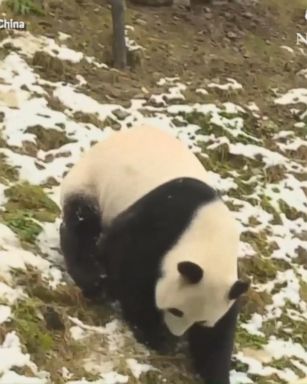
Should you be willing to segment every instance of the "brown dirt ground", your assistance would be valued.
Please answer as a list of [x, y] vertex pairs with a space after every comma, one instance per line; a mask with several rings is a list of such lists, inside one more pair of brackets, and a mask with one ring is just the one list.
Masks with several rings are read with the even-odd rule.
[[[76, 81], [75, 74], [82, 74], [88, 82], [84, 91], [102, 102], [128, 103], [131, 98], [144, 95], [144, 86], [150, 93], [154, 92], [157, 80], [166, 76], [180, 76], [183, 81], [190, 81], [196, 87], [204, 85], [204, 80], [208, 79], [233, 77], [243, 85], [245, 91], [237, 95], [238, 101], [255, 101], [266, 112], [272, 112], [272, 89], [277, 87], [282, 90], [296, 86], [307, 86], [307, 81], [296, 75], [297, 71], [303, 68], [306, 58], [302, 55], [294, 55], [279, 47], [283, 45], [295, 46], [296, 32], [307, 32], [307, 24], [303, 18], [307, 0], [259, 0], [256, 4], [251, 0], [226, 1], [220, 2], [214, 1], [210, 6], [206, 6], [202, 15], [194, 17], [180, 4], [169, 7], [154, 8], [134, 5], [127, 3], [126, 23], [135, 27], [135, 31], [130, 34], [145, 50], [140, 65], [124, 72], [113, 70], [97, 69], [85, 62], [75, 65], [63, 63], [60, 69], [57, 63], [39, 66], [39, 61], [34, 63], [41, 75], [52, 80]], [[56, 38], [59, 31], [69, 34], [73, 37], [65, 42], [71, 48], [82, 51], [89, 56], [95, 56], [100, 62], [109, 62], [110, 55], [111, 25], [110, 6], [103, 0], [44, 0], [45, 16], [30, 15], [25, 18], [28, 22], [28, 28], [31, 32]], [[189, 94], [189, 99], [197, 101], [198, 96]], [[285, 116], [279, 115], [277, 120], [284, 120]]]

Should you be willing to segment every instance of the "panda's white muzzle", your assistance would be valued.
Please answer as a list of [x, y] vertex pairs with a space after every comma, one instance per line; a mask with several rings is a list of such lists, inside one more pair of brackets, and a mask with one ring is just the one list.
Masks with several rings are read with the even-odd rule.
[[176, 336], [182, 336], [192, 325], [194, 323], [189, 321], [183, 317], [179, 318], [177, 318], [171, 314], [166, 312], [165, 314], [164, 312], [164, 320], [166, 325], [171, 333]]

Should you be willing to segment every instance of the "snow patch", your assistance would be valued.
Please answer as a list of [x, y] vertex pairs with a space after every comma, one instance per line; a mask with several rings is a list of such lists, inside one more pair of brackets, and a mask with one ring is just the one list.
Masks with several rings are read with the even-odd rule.
[[146, 364], [142, 364], [138, 363], [135, 359], [127, 359], [127, 364], [133, 375], [136, 379], [139, 379], [142, 374], [145, 373], [146, 373], [152, 370], [156, 370], [155, 368], [150, 365]]
[[231, 78], [227, 78], [228, 82], [223, 84], [211, 83], [208, 84], [208, 88], [216, 88], [222, 90], [236, 90], [243, 89], [242, 85], [236, 81], [237, 80]]

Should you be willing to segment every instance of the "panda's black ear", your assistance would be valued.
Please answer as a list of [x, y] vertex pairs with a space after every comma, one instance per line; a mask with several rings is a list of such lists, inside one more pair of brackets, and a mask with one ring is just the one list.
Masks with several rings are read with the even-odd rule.
[[188, 261], [186, 261], [178, 263], [177, 267], [178, 271], [182, 276], [185, 280], [192, 284], [196, 284], [197, 283], [202, 279], [203, 275], [203, 269], [198, 265], [192, 262]]
[[249, 281], [237, 280], [232, 286], [229, 292], [229, 294], [228, 296], [230, 300], [235, 300], [237, 299], [249, 289], [250, 283]]

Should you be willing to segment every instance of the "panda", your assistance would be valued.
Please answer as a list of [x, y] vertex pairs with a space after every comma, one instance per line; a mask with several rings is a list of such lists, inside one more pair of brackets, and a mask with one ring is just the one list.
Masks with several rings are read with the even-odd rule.
[[161, 335], [186, 336], [191, 354], [196, 370], [207, 384], [230, 384], [230, 366], [239, 306], [239, 297], [248, 290], [249, 282], [239, 279], [237, 261], [239, 242], [239, 231], [235, 220], [217, 193], [208, 181], [208, 174], [196, 156], [178, 139], [158, 128], [144, 124], [140, 124], [114, 133], [107, 138], [91, 147], [71, 169], [64, 178], [61, 187], [62, 222], [60, 229], [60, 243], [69, 274], [85, 295], [92, 297], [104, 291], [113, 298], [119, 301], [123, 315], [138, 339], [153, 348], [159, 349], [164, 339]]

